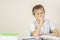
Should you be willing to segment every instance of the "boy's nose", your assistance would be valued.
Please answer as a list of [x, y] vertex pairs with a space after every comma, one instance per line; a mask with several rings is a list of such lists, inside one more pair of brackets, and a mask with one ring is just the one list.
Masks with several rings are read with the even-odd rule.
[[40, 17], [43, 15], [39, 14]]

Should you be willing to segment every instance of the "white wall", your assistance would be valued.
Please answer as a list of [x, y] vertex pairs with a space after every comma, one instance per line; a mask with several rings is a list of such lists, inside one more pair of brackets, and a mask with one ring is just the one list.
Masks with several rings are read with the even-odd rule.
[[9, 32], [14, 33], [18, 33], [22, 36], [26, 35], [30, 35], [29, 34], [30, 25], [33, 19], [32, 12], [32, 7], [37, 4], [41, 4], [44, 5], [46, 12], [46, 18], [50, 19], [56, 26], [59, 31], [60, 29], [60, 18], [59, 20], [60, 14], [60, 0], [0, 0], [0, 33]]

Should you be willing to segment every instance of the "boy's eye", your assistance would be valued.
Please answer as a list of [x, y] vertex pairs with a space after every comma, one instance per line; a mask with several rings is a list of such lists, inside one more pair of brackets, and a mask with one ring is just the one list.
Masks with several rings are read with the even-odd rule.
[[39, 13], [36, 14], [39, 15]]
[[43, 12], [39, 13], [42, 14], [43, 14]]
[[45, 13], [42, 12], [40, 13], [36, 13], [36, 15], [41, 15]]

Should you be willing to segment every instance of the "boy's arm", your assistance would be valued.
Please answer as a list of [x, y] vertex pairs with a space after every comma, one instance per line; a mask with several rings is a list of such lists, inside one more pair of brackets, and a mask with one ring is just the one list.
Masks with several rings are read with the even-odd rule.
[[56, 28], [54, 29], [52, 34], [48, 34], [46, 35], [53, 36], [58, 36], [58, 32]]
[[59, 35], [57, 30], [56, 27], [53, 31], [53, 33], [49, 34], [44, 34], [42, 35], [54, 36], [58, 36]]
[[37, 37], [37, 36], [41, 35], [39, 34], [40, 32], [40, 28], [41, 30], [42, 22], [41, 24], [37, 26], [37, 28], [32, 32], [33, 36]]
[[37, 28], [32, 32], [33, 36], [39, 36], [40, 34], [40, 30], [44, 22], [45, 21], [41, 18], [43, 17], [38, 17], [38, 19], [36, 20], [38, 23]]
[[39, 36], [40, 31], [40, 27], [37, 27], [32, 33], [32, 35], [36, 37]]

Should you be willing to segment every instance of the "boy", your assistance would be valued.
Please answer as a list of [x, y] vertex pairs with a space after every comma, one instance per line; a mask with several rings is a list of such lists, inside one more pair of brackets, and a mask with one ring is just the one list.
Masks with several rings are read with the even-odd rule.
[[44, 19], [45, 15], [45, 11], [43, 6], [41, 5], [37, 5], [35, 6], [34, 6], [32, 10], [33, 14], [33, 16], [34, 16], [36, 20], [31, 24], [31, 30], [32, 36], [36, 36], [35, 37], [43, 35], [56, 36], [58, 36], [58, 32], [54, 25], [48, 20]]

